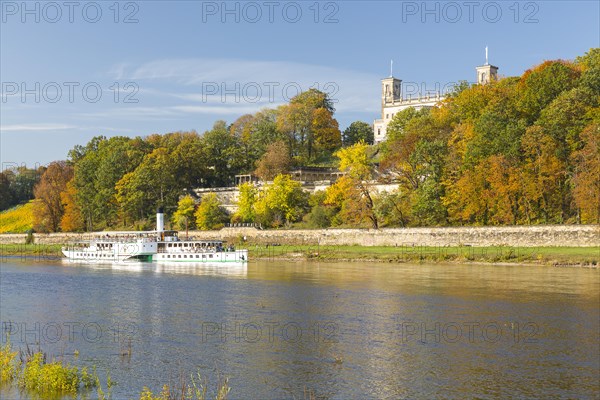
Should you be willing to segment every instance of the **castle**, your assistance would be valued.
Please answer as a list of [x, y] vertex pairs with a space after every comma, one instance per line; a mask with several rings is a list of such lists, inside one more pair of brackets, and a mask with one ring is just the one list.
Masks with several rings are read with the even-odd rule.
[[[381, 110], [381, 118], [374, 121], [373, 126], [375, 143], [383, 142], [387, 137], [386, 132], [389, 123], [396, 113], [412, 106], [417, 110], [434, 107], [446, 98], [438, 92], [434, 94], [421, 95], [416, 98], [403, 98], [402, 91], [402, 80], [394, 77], [391, 73], [390, 77], [382, 79]], [[497, 75], [498, 67], [488, 63], [488, 50], [486, 46], [486, 61], [484, 65], [476, 67], [477, 75], [477, 84], [484, 84], [497, 79]]]

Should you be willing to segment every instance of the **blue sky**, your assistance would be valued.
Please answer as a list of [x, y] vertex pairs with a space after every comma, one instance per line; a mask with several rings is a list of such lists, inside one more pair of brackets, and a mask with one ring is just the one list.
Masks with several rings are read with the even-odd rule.
[[486, 1], [428, 2], [416, 1], [258, 1], [254, 2], [218, 1], [116, 1], [28, 2], [1, 0], [0, 41], [0, 116], [2, 169], [23, 164], [29, 167], [65, 158], [69, 149], [97, 135], [144, 135], [194, 129], [202, 133], [220, 118], [232, 123], [238, 116], [281, 104], [299, 91], [315, 87], [328, 92], [336, 101], [336, 116], [342, 130], [356, 119], [371, 123], [380, 113], [380, 79], [389, 75], [391, 58], [394, 62], [394, 76], [404, 80], [405, 93], [441, 89], [460, 80], [475, 80], [475, 66], [485, 63], [484, 47], [489, 45], [490, 63], [499, 66], [500, 75], [515, 76], [546, 59], [571, 59], [600, 44], [600, 9], [597, 1]]

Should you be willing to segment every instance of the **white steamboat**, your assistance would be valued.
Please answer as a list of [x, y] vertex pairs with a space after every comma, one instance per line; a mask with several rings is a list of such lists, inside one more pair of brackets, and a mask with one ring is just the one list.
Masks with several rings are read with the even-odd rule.
[[75, 242], [62, 248], [62, 253], [70, 260], [94, 262], [102, 261], [111, 262], [138, 261], [151, 261], [159, 263], [236, 264], [244, 264], [248, 262], [248, 249], [237, 250], [232, 246], [226, 246], [224, 241], [218, 240], [181, 240], [177, 231], [164, 231], [164, 212], [159, 208], [157, 215], [157, 229], [153, 231], [110, 232], [97, 235], [90, 240]]

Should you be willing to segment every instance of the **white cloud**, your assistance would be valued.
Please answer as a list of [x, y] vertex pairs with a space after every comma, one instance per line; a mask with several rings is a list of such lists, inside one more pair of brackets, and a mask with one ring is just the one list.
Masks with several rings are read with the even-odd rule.
[[24, 124], [2, 125], [0, 126], [0, 130], [4, 132], [9, 132], [32, 131], [53, 131], [66, 130], [77, 129], [78, 127], [73, 125], [50, 123], [36, 123], [32, 124]]
[[[248, 108], [273, 107], [277, 104], [285, 103], [299, 91], [307, 90], [313, 87], [328, 93], [332, 99], [336, 100], [335, 107], [339, 112], [372, 112], [376, 115], [379, 108], [379, 93], [380, 77], [372, 74], [346, 69], [292, 62], [270, 61], [256, 61], [229, 59], [167, 59], [154, 61], [135, 67], [123, 63], [116, 67], [121, 78], [137, 82], [141, 89], [154, 81], [160, 86], [176, 84], [177, 86], [169, 88], [168, 92], [148, 88], [146, 93], [174, 97], [189, 101], [208, 103], [220, 103], [224, 106], [235, 106], [241, 102]], [[257, 86], [261, 92], [258, 99], [254, 98]], [[210, 89], [213, 93], [202, 93]]]

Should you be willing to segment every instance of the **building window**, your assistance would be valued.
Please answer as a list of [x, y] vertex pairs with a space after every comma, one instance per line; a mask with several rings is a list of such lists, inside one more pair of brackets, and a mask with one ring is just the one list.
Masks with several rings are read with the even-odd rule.
[[378, 129], [378, 135], [381, 135], [381, 131], [382, 130]]
[[389, 119], [389, 114], [386, 114], [386, 119]]

